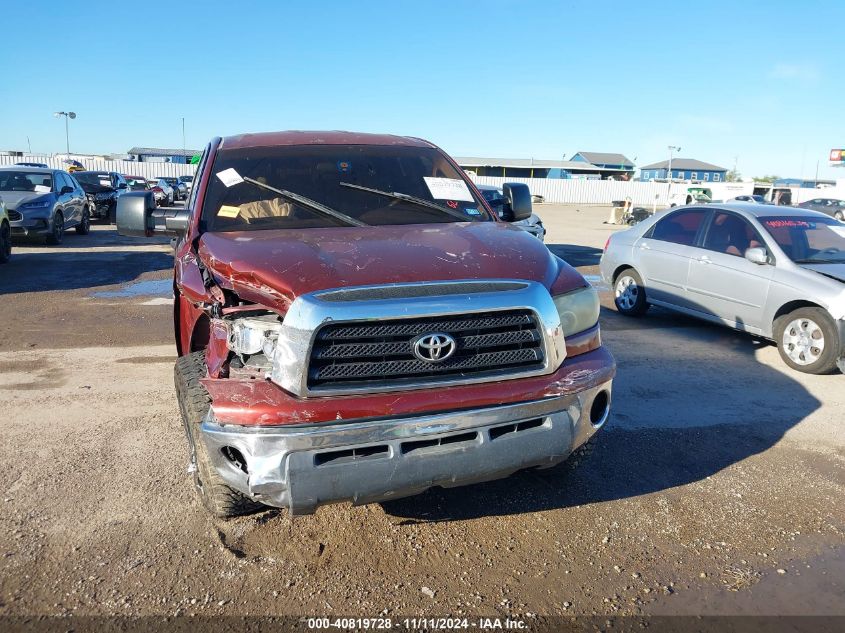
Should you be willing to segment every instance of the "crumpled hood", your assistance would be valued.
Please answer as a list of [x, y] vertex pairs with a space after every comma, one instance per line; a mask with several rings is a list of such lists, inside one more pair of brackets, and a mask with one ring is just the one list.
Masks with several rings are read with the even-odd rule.
[[837, 263], [835, 264], [801, 264], [801, 267], [808, 269], [843, 282], [845, 282], [845, 264]]
[[84, 192], [92, 194], [101, 193], [112, 193], [116, 192], [116, 189], [110, 186], [105, 186], [94, 183], [82, 182], [80, 180], [80, 185]]
[[34, 201], [39, 198], [52, 196], [51, 193], [12, 191], [0, 191], [0, 196], [6, 205], [8, 210], [14, 210], [23, 203]]
[[502, 222], [363, 227], [322, 228], [205, 233], [200, 237], [198, 251], [201, 260], [213, 273], [219, 285], [236, 293], [243, 299], [260, 303], [283, 312], [297, 296], [312, 291], [351, 286], [471, 279], [520, 279], [537, 281], [549, 288], [561, 276], [565, 277], [556, 285], [572, 289], [585, 285], [579, 273], [553, 256], [543, 244], [527, 233]]

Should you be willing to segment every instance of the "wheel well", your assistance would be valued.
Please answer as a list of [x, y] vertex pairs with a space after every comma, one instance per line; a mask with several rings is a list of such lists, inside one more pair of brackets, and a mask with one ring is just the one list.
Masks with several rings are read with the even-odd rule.
[[190, 343], [190, 351], [193, 352], [203, 350], [207, 348], [210, 336], [210, 328], [211, 326], [209, 317], [203, 313], [195, 323], [192, 331]]
[[612, 276], [612, 283], [616, 284], [615, 283], [617, 279], [623, 271], [630, 269], [635, 270], [633, 266], [627, 265], [619, 265], [615, 270]]
[[798, 309], [803, 308], [823, 308], [819, 305], [809, 301], [803, 300], [796, 300], [787, 303], [780, 307], [775, 314], [773, 320], [773, 325], [777, 320], [777, 319]]

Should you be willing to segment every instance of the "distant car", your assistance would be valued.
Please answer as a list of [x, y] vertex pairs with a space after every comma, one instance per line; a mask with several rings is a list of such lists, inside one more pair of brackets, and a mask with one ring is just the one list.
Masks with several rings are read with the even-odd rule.
[[734, 198], [727, 202], [743, 202], [759, 204], [768, 204], [764, 196], [757, 194], [751, 195], [741, 195]]
[[80, 171], [73, 174], [82, 187], [88, 197], [92, 217], [106, 220], [111, 223], [115, 223], [115, 217], [117, 201], [120, 195], [128, 190], [128, 184], [122, 175], [116, 172], [96, 171]]
[[162, 177], [159, 179], [165, 180], [174, 190], [174, 200], [177, 201], [186, 199], [188, 194], [187, 185], [178, 178], [176, 177]]
[[177, 179], [185, 185], [188, 194], [191, 194], [193, 182], [193, 178], [192, 174], [187, 176], [179, 176]]
[[0, 193], [6, 205], [13, 239], [40, 239], [49, 244], [61, 244], [66, 228], [75, 227], [77, 234], [87, 234], [90, 229], [90, 206], [85, 193], [77, 181], [65, 171], [47, 168], [3, 167], [0, 171]]
[[8, 262], [11, 255], [12, 246], [11, 229], [10, 222], [6, 208], [5, 203], [0, 196], [0, 264]]
[[[481, 194], [490, 205], [500, 218], [503, 218], [503, 207], [504, 199], [503, 190], [499, 187], [488, 185], [476, 185]], [[543, 242], [546, 232], [541, 219], [537, 215], [532, 213], [530, 217], [524, 220], [513, 222], [512, 225], [518, 227], [533, 235]]]
[[155, 195], [156, 203], [162, 206], [172, 206], [175, 199], [175, 193], [174, 188], [170, 186], [168, 182], [162, 178], [157, 179], [149, 179], [147, 181]]
[[845, 201], [837, 199], [823, 198], [817, 198], [796, 205], [801, 208], [811, 209], [833, 217], [841, 222], [845, 222]]
[[694, 205], [658, 214], [633, 228], [613, 234], [607, 241], [600, 263], [601, 276], [614, 291], [616, 308], [623, 315], [640, 316], [653, 304], [773, 340], [784, 362], [795, 370], [822, 375], [838, 368], [845, 373], [845, 230], [837, 220], [811, 210], [745, 203]]
[[697, 203], [700, 204], [706, 204], [711, 202], [713, 197], [712, 190], [704, 187], [687, 187], [680, 190], [675, 190], [669, 198], [669, 208], [677, 206], [688, 205]]
[[14, 164], [17, 166], [31, 167], [46, 168], [50, 166], [44, 163], [30, 162], [18, 162]]

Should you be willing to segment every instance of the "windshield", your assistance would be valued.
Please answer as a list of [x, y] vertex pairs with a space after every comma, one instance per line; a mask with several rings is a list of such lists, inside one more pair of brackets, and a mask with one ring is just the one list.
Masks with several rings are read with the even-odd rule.
[[107, 187], [111, 187], [112, 185], [109, 173], [83, 172], [77, 172], [73, 175], [81, 184], [96, 185]]
[[46, 193], [52, 191], [52, 175], [48, 172], [35, 172], [20, 170], [2, 170], [0, 173], [0, 191], [10, 191], [29, 192]]
[[181, 176], [180, 179], [184, 182], [192, 182], [193, 178], [193, 176]]
[[145, 190], [149, 189], [149, 185], [147, 184], [146, 180], [138, 178], [130, 177], [126, 177], [127, 184], [130, 189], [136, 191], [141, 190]]
[[760, 222], [791, 260], [797, 263], [845, 263], [845, 225], [833, 218], [805, 218], [793, 216], [759, 218]]
[[174, 185], [178, 182], [176, 178], [171, 178], [159, 177], [159, 180], [163, 180], [164, 181], [168, 184], [170, 185]]
[[[367, 225], [416, 224], [491, 220], [482, 203], [471, 191], [457, 169], [436, 149], [423, 147], [360, 145], [307, 145], [303, 146], [265, 147], [220, 151], [217, 156], [202, 211], [203, 230], [218, 231], [329, 227], [347, 224], [337, 218], [250, 182], [238, 182], [227, 187], [218, 175], [232, 169], [242, 178], [249, 178], [274, 188], [296, 194]], [[358, 187], [417, 197], [429, 205], [365, 190]]]

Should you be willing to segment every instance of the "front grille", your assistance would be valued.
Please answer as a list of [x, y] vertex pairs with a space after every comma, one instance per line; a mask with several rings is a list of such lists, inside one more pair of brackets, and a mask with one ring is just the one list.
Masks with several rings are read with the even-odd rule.
[[[324, 326], [318, 331], [309, 361], [308, 387], [314, 389], [409, 383], [490, 376], [534, 370], [543, 367], [543, 338], [534, 313], [525, 309], [480, 314], [390, 320], [371, 323], [337, 323]], [[456, 352], [442, 362], [434, 363], [418, 359], [413, 353], [413, 342], [418, 336], [434, 332], [450, 334], [456, 341]]]
[[8, 210], [7, 212], [10, 221], [17, 221], [21, 220], [23, 216], [20, 212], [13, 210]]

